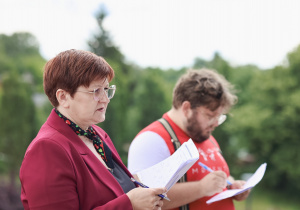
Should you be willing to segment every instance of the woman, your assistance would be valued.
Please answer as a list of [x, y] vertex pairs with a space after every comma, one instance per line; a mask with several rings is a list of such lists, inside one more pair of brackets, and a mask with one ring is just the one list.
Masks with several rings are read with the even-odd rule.
[[54, 108], [36, 137], [28, 147], [20, 170], [20, 178], [22, 187], [21, 199], [25, 209], [44, 210], [52, 209], [59, 210], [79, 209], [83, 210], [98, 209], [160, 209], [163, 203], [157, 195], [166, 192], [163, 188], [150, 189], [137, 187], [130, 179], [132, 176], [122, 162], [109, 136], [99, 127], [95, 125], [105, 120], [105, 115], [107, 106], [117, 87], [108, 85], [114, 76], [114, 71], [104, 59], [89, 52], [78, 50], [69, 50], [59, 54], [46, 63], [44, 70], [44, 90]]

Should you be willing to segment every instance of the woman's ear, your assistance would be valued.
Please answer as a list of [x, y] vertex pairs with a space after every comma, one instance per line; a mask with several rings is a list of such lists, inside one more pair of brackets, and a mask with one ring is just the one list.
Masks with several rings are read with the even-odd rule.
[[189, 118], [191, 114], [193, 114], [192, 112], [191, 105], [189, 101], [184, 101], [182, 104], [181, 108], [184, 116], [187, 118]]
[[70, 94], [64, 90], [62, 89], [58, 89], [56, 92], [56, 97], [60, 106], [65, 107], [63, 108], [68, 108], [69, 106], [69, 102]]

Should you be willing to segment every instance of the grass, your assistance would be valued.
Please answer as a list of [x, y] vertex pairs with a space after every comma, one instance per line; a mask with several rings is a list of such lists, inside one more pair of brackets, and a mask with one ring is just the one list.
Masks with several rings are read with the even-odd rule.
[[289, 198], [288, 197], [283, 195], [278, 192], [272, 192], [265, 190], [259, 190], [254, 189], [251, 193], [247, 200], [239, 202], [235, 201], [234, 202], [236, 209], [237, 210], [299, 210], [300, 208], [300, 203], [299, 199], [297, 200]]

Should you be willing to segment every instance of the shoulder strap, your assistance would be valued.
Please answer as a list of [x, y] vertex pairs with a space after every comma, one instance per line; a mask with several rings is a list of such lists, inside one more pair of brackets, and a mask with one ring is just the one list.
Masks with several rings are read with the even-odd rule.
[[174, 131], [166, 119], [162, 118], [158, 120], [165, 128], [168, 132], [171, 138], [171, 140], [174, 146], [175, 152], [181, 145]]
[[[181, 144], [178, 139], [174, 131], [169, 123], [166, 119], [162, 118], [161, 117], [158, 121], [161, 123], [168, 132], [171, 138], [171, 140], [173, 144], [175, 151], [181, 146]], [[186, 182], [187, 180], [187, 176], [185, 172], [184, 176], [181, 177], [179, 181], [179, 183]], [[187, 204], [182, 206], [178, 209], [183, 210], [189, 210], [189, 205]]]

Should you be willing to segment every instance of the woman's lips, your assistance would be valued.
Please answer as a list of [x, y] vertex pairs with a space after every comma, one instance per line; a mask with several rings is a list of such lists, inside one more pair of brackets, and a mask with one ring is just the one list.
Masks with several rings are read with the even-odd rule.
[[97, 111], [103, 112], [105, 110], [103, 106], [102, 108], [97, 109]]

